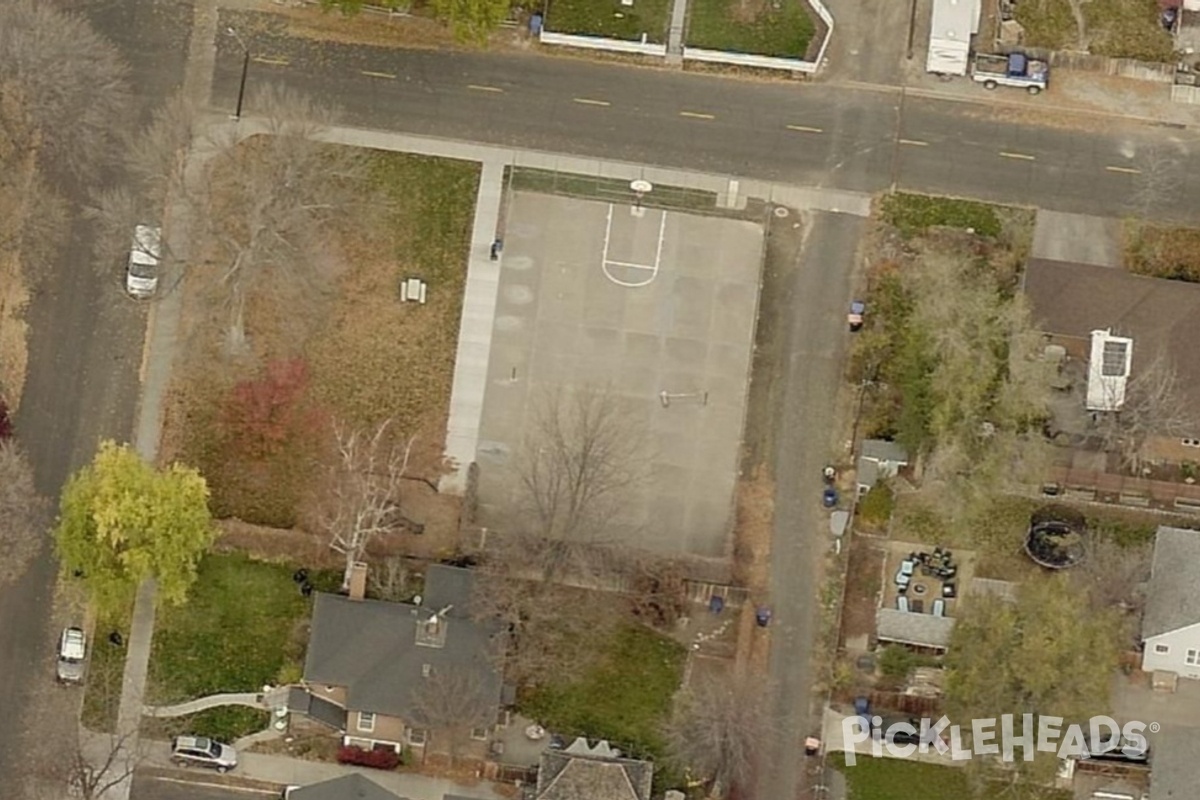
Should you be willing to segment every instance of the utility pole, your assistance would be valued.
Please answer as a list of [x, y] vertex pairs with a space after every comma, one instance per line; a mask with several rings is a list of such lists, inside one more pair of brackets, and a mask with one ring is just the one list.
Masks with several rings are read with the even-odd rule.
[[243, 60], [235, 112], [231, 118], [236, 121], [240, 121], [241, 118], [250, 60], [250, 50], [246, 43], [233, 27], [227, 27], [227, 33], [232, 36], [236, 40], [243, 50]]

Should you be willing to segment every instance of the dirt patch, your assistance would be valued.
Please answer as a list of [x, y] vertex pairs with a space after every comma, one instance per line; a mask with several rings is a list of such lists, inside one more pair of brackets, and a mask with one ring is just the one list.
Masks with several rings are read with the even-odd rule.
[[871, 635], [875, 628], [875, 612], [878, 605], [878, 594], [880, 590], [883, 566], [886, 554], [869, 540], [861, 537], [854, 537], [849, 551], [841, 630], [842, 646], [851, 638]]

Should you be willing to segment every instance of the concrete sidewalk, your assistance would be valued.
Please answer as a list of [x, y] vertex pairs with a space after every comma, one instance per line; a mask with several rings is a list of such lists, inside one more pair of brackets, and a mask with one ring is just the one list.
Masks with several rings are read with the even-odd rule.
[[490, 359], [492, 333], [503, 257], [495, 261], [490, 258], [493, 242], [499, 239], [500, 213], [504, 189], [504, 162], [496, 158], [483, 161], [478, 190], [456, 355], [444, 453], [453, 467], [439, 482], [440, 491], [458, 495], [466, 490], [468, 465], [475, 461]]

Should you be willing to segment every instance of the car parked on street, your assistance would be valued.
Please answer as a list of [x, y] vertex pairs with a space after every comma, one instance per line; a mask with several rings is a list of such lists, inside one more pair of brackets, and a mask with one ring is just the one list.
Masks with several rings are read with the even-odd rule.
[[68, 627], [63, 630], [59, 640], [57, 656], [56, 677], [61, 683], [78, 683], [82, 681], [84, 673], [86, 656], [86, 635], [82, 629], [77, 627]]
[[125, 286], [127, 293], [132, 297], [139, 299], [151, 298], [156, 292], [158, 283], [161, 252], [161, 228], [140, 224], [135, 227], [129, 258], [127, 264]]
[[179, 736], [172, 740], [171, 749], [171, 761], [179, 766], [194, 766], [214, 769], [219, 773], [224, 773], [235, 768], [238, 762], [236, 752], [233, 747], [215, 741], [207, 737]]

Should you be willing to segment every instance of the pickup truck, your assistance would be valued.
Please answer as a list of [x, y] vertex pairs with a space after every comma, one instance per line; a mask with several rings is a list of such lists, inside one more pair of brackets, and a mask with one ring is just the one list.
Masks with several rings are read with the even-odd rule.
[[1044, 61], [1030, 59], [1022, 53], [1012, 53], [1006, 56], [1002, 55], [979, 54], [975, 56], [972, 66], [972, 77], [975, 82], [982, 83], [986, 89], [992, 90], [1000, 86], [1023, 88], [1031, 94], [1036, 95], [1048, 87], [1049, 65]]

